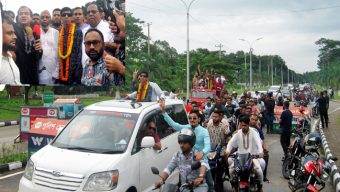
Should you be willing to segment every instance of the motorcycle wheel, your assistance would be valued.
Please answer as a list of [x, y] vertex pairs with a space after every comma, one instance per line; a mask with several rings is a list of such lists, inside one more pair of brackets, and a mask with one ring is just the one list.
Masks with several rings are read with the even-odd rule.
[[289, 167], [289, 163], [291, 159], [292, 158], [286, 158], [283, 163], [282, 166], [282, 174], [285, 179], [289, 179], [290, 175], [290, 169], [287, 167]]

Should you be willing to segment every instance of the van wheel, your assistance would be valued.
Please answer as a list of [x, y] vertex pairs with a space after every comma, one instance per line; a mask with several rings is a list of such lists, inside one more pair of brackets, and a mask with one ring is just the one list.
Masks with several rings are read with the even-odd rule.
[[137, 192], [136, 188], [135, 187], [131, 187], [125, 192]]

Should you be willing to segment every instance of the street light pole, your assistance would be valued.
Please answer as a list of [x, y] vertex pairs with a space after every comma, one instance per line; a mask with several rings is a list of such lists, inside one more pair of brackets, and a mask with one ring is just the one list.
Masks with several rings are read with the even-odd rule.
[[190, 81], [189, 64], [190, 60], [189, 43], [190, 43], [189, 40], [189, 11], [191, 6], [195, 0], [191, 0], [191, 3], [190, 1], [189, 5], [183, 0], [181, 0], [185, 6], [187, 10], [187, 67], [186, 65], [187, 69], [187, 90], [186, 88], [187, 93], [186, 95], [187, 99], [189, 99]]
[[263, 37], [255, 39], [251, 44], [249, 41], [248, 41], [244, 39], [239, 39], [239, 40], [247, 42], [250, 48], [250, 62], [249, 60], [250, 64], [250, 73], [249, 71], [250, 75], [250, 90], [251, 90], [253, 85], [252, 80], [253, 82], [252, 75], [252, 54], [253, 50], [252, 46], [255, 42], [256, 41], [263, 39]]

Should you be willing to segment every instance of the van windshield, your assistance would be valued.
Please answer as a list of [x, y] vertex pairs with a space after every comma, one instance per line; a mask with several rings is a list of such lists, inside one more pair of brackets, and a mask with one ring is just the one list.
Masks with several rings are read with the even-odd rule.
[[138, 114], [116, 112], [84, 110], [80, 113], [65, 127], [52, 144], [53, 146], [67, 149], [87, 152], [112, 154], [119, 153], [123, 153], [126, 149], [133, 131], [138, 118]]

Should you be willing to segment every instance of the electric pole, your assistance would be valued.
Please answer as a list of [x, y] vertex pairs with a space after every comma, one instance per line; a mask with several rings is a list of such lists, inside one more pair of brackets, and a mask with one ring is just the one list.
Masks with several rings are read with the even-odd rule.
[[222, 57], [221, 52], [223, 50], [221, 50], [223, 46], [220, 42], [217, 46], [216, 44], [215, 47], [219, 47], [219, 59], [221, 59], [221, 55]]
[[152, 25], [152, 23], [147, 23], [148, 31], [148, 42], [147, 40], [148, 46], [148, 55], [150, 58], [150, 38], [151, 40], [150, 35], [150, 25]]
[[271, 80], [272, 78], [272, 86], [273, 84], [273, 58], [271, 58], [271, 75], [272, 73], [271, 78], [272, 76]]

